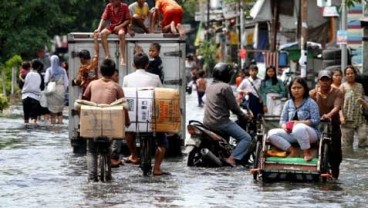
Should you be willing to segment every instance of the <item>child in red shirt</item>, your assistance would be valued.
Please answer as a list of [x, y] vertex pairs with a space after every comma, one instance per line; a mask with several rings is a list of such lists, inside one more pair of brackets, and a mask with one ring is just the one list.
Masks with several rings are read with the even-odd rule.
[[[131, 19], [129, 10], [127, 4], [121, 2], [121, 0], [110, 0], [110, 3], [106, 7], [102, 15], [101, 20], [98, 27], [95, 31], [95, 33], [100, 33], [103, 46], [106, 58], [111, 58], [111, 56], [108, 47], [107, 37], [112, 33], [117, 34], [119, 38], [119, 44], [121, 56], [121, 65], [126, 65], [125, 58], [125, 35], [127, 31], [127, 27], [129, 24]], [[104, 23], [109, 20], [110, 24], [103, 29]]]

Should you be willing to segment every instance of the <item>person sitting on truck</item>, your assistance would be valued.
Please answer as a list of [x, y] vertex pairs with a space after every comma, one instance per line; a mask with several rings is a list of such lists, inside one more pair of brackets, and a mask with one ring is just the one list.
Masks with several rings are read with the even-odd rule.
[[[119, 85], [119, 84], [113, 81], [112, 78], [115, 72], [116, 66], [115, 62], [110, 59], [105, 59], [100, 66], [100, 70], [102, 77], [96, 80], [93, 80], [87, 87], [83, 95], [83, 98], [98, 104], [110, 104], [115, 101], [125, 96], [123, 90]], [[88, 177], [89, 181], [97, 181], [97, 157], [96, 142], [92, 139], [87, 139], [87, 159]], [[117, 167], [122, 164], [120, 159], [119, 161], [119, 143], [117, 140], [113, 140], [111, 147], [112, 151], [111, 160], [111, 167]], [[130, 121], [127, 109], [124, 109], [125, 117], [125, 126], [130, 126]]]
[[131, 17], [131, 23], [129, 26], [130, 31], [131, 29], [131, 34], [134, 34], [135, 32], [140, 33], [150, 33], [149, 29], [149, 25], [151, 20], [152, 13], [150, 12], [149, 7], [145, 0], [135, 0], [137, 1], [129, 5], [129, 9]]
[[155, 23], [159, 20], [160, 14], [162, 14], [163, 18], [161, 22], [162, 32], [165, 33], [180, 34], [180, 36], [184, 36], [184, 31], [182, 27], [181, 23], [183, 16], [183, 10], [181, 6], [174, 0], [156, 0], [154, 9], [153, 7], [152, 9], [153, 13], [152, 16], [151, 25], [151, 32], [153, 32], [155, 27]]
[[341, 138], [341, 134], [339, 113], [344, 101], [343, 97], [343, 93], [337, 88], [331, 86], [332, 82], [332, 72], [325, 70], [321, 70], [318, 75], [318, 84], [315, 89], [311, 90], [309, 93], [311, 98], [315, 100], [318, 104], [321, 118], [321, 120], [326, 120], [331, 121], [331, 134], [331, 141], [328, 158], [331, 169], [332, 177], [337, 180], [339, 176], [339, 167], [342, 160]]
[[[123, 80], [123, 88], [126, 87], [162, 87], [162, 83], [157, 75], [150, 73], [145, 70], [147, 68], [149, 60], [147, 55], [143, 53], [138, 53], [134, 55], [134, 66], [136, 69], [136, 71], [130, 74], [125, 76]], [[164, 158], [165, 153], [168, 146], [168, 141], [165, 133], [157, 132], [155, 138], [157, 142], [157, 147], [155, 155], [155, 160], [152, 174], [155, 176], [167, 175], [168, 173], [161, 170], [161, 164]], [[135, 139], [135, 133], [131, 132], [126, 132], [126, 141], [131, 155], [123, 160], [127, 163], [137, 164], [139, 163], [138, 156], [136, 148]]]
[[248, 119], [252, 116], [247, 115], [242, 111], [237, 103], [234, 95], [231, 86], [228, 84], [231, 78], [231, 68], [228, 64], [220, 62], [216, 64], [213, 70], [213, 75], [214, 81], [207, 87], [205, 92], [206, 96], [206, 100], [203, 124], [213, 131], [228, 135], [236, 139], [237, 145], [229, 157], [225, 159], [225, 162], [232, 167], [236, 166], [237, 161], [241, 161], [249, 150], [251, 142], [251, 136], [242, 128], [236, 123], [230, 120], [230, 111], [232, 112], [241, 118]]
[[149, 56], [150, 60], [147, 68], [146, 71], [154, 74], [158, 75], [162, 84], [164, 81], [164, 75], [163, 71], [162, 60], [160, 56], [160, 52], [161, 46], [159, 43], [152, 43], [149, 48]]
[[[121, 2], [121, 0], [110, 0], [110, 3], [107, 4], [101, 18], [98, 28], [93, 32], [100, 33], [103, 47], [105, 54], [106, 58], [112, 58], [109, 51], [107, 37], [112, 33], [118, 35], [119, 39], [119, 45], [121, 57], [120, 65], [126, 65], [125, 55], [125, 36], [127, 32], [127, 27], [131, 19], [129, 10], [127, 4]], [[105, 29], [102, 28], [109, 19], [110, 22]]]
[[316, 143], [318, 141], [320, 134], [318, 127], [320, 120], [320, 115], [317, 103], [309, 97], [309, 90], [306, 81], [302, 78], [294, 78], [288, 88], [291, 98], [285, 104], [282, 111], [279, 124], [281, 128], [271, 129], [268, 133], [268, 138], [271, 144], [280, 149], [289, 153], [289, 157], [299, 157], [299, 151], [290, 143], [298, 143], [304, 154], [304, 161], [310, 161], [314, 157], [310, 149], [312, 143]]
[[91, 56], [89, 51], [84, 49], [80, 51], [78, 55], [80, 59], [81, 64], [78, 70], [78, 73], [76, 77], [72, 82], [72, 85], [77, 85], [81, 86], [82, 92], [82, 96], [84, 92], [90, 82], [94, 80], [98, 79], [98, 63], [99, 55], [98, 35], [96, 32], [94, 35], [94, 43], [95, 53], [92, 60], [91, 61]]

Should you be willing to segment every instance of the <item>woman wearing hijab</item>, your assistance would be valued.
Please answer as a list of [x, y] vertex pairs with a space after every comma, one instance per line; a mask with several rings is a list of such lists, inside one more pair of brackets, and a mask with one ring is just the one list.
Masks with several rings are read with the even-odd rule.
[[51, 61], [51, 65], [46, 71], [45, 76], [45, 80], [44, 80], [46, 85], [50, 83], [51, 82], [55, 82], [56, 84], [55, 91], [47, 95], [47, 102], [48, 108], [51, 114], [51, 122], [52, 124], [59, 123], [57, 124], [62, 124], [62, 113], [64, 106], [64, 98], [67, 87], [69, 82], [65, 69], [60, 66], [60, 62], [58, 56], [54, 55], [52, 55], [50, 59]]

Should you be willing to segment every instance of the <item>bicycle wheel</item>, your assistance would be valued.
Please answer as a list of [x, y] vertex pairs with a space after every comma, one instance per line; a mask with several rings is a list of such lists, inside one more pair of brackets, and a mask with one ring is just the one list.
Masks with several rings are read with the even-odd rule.
[[152, 136], [139, 136], [141, 148], [140, 150], [141, 156], [140, 163], [140, 167], [143, 172], [143, 176], [147, 176], [151, 174], [152, 170], [151, 159], [152, 161]]
[[[321, 165], [321, 169], [320, 167], [321, 173], [328, 173], [330, 172], [330, 168], [328, 163], [329, 159], [328, 155], [329, 153], [329, 143], [327, 142], [323, 142], [322, 149], [322, 155], [320, 163]], [[327, 178], [323, 177], [322, 180], [322, 182], [326, 182], [327, 180]]]
[[111, 143], [99, 143], [97, 161], [97, 165], [99, 173], [98, 174], [100, 181], [105, 182], [110, 181], [111, 179], [111, 151], [109, 147], [109, 144]]
[[110, 151], [106, 151], [108, 152], [100, 153], [98, 156], [98, 163], [99, 171], [100, 181], [105, 182], [106, 182], [110, 181], [112, 177], [111, 176], [111, 162]]

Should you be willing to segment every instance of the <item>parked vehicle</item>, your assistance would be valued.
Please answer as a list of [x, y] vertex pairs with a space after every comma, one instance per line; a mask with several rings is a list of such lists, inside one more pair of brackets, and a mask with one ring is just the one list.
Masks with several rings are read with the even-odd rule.
[[[124, 68], [119, 64], [117, 64], [119, 72], [119, 82], [121, 83], [125, 75], [134, 71], [133, 64], [133, 55], [134, 49], [138, 44], [142, 48], [144, 52], [148, 54], [150, 44], [155, 42], [160, 44], [161, 46], [160, 56], [162, 60], [163, 71], [165, 76], [164, 78], [163, 85], [166, 88], [170, 88], [179, 89], [180, 95], [182, 120], [181, 125], [181, 132], [178, 134], [171, 134], [169, 140], [169, 148], [166, 154], [170, 156], [176, 156], [181, 155], [185, 137], [185, 92], [186, 88], [185, 73], [185, 39], [181, 38], [177, 35], [168, 36], [164, 34], [137, 34], [133, 37], [126, 37], [126, 65]], [[88, 49], [93, 56], [94, 47], [92, 33], [69, 33], [68, 38], [69, 74], [70, 80], [77, 76], [77, 71], [80, 65], [80, 61], [78, 57], [78, 52], [84, 49]], [[69, 136], [74, 153], [86, 153], [86, 145], [85, 140], [80, 138], [79, 131], [79, 117], [73, 106], [69, 106]], [[110, 54], [114, 54], [112, 58], [116, 63], [120, 63], [119, 57], [119, 38], [115, 35], [110, 35], [108, 39]], [[69, 103], [74, 103], [75, 100], [80, 98], [80, 87], [76, 86], [69, 86]], [[103, 49], [99, 51], [99, 63], [101, 63], [105, 57]], [[127, 148], [122, 148], [123, 150], [127, 150]]]

